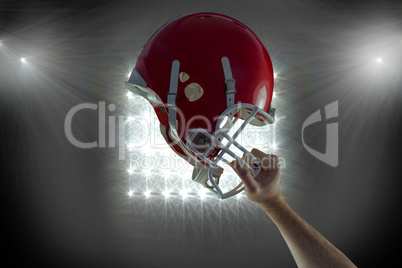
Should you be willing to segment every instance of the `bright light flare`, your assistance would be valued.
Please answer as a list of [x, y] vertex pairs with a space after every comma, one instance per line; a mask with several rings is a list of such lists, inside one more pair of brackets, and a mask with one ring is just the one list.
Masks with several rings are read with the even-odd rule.
[[170, 191], [168, 190], [164, 190], [162, 194], [163, 194], [165, 198], [168, 198], [170, 195]]
[[278, 148], [276, 144], [274, 144], [276, 143], [272, 144], [271, 148], [274, 150], [276, 150]]
[[151, 193], [151, 191], [147, 190], [144, 192], [145, 197], [149, 197]]
[[148, 169], [145, 169], [144, 171], [143, 169], [143, 173], [147, 176], [153, 175], [152, 174], [152, 170]]
[[23, 63], [26, 63], [26, 58], [23, 57], [19, 60]]
[[382, 62], [382, 58], [380, 56], [378, 59], [377, 57], [377, 62], [380, 62], [378, 63]]
[[204, 199], [206, 197], [207, 191], [205, 188], [201, 188], [198, 192], [199, 197], [202, 199]]
[[188, 197], [188, 190], [187, 189], [183, 189], [180, 191], [180, 195], [181, 195], [183, 199]]
[[132, 197], [134, 193], [133, 191], [129, 191], [128, 194], [129, 197]]

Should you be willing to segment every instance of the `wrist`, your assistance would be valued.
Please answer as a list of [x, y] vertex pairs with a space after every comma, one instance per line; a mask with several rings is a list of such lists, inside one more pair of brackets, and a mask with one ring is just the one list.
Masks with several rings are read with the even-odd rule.
[[266, 199], [258, 203], [261, 208], [268, 213], [278, 210], [278, 208], [283, 207], [284, 204], [286, 204], [286, 201], [281, 192], [280, 192], [277, 194], [273, 195]]

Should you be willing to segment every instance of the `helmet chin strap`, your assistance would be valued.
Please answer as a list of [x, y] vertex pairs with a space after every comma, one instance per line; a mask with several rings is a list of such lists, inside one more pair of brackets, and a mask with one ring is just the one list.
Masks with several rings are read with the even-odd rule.
[[[235, 86], [235, 79], [233, 79], [232, 74], [230, 63], [228, 58], [226, 57], [222, 57], [221, 60], [225, 78], [226, 90], [227, 107], [228, 107], [232, 106], [235, 102], [235, 95], [236, 91]], [[234, 115], [235, 114], [231, 113], [229, 115], [229, 119], [232, 120]]]
[[[167, 106], [169, 109], [169, 134], [166, 130], [166, 126], [160, 124], [160, 130], [162, 135], [167, 143], [169, 144], [169, 139], [168, 141], [167, 135], [183, 150], [186, 155], [183, 155], [174, 150], [177, 154], [187, 161], [194, 165], [199, 162], [197, 158], [190, 152], [188, 150], [184, 144], [180, 139], [177, 132], [177, 123], [176, 118], [177, 108], [176, 104], [178, 81], [178, 77], [180, 65], [180, 62], [176, 60], [172, 64], [171, 76], [170, 83], [170, 87], [168, 95], [168, 102]], [[143, 97], [151, 103], [161, 105], [162, 102], [153, 91], [148, 88], [146, 82], [138, 71], [134, 68], [131, 74], [129, 80], [124, 84], [128, 89], [135, 94]], [[149, 98], [154, 95], [156, 97]]]
[[177, 106], [176, 102], [177, 96], [178, 83], [180, 66], [180, 61], [176, 60], [172, 62], [172, 65], [169, 92], [168, 91], [167, 97], [168, 119], [170, 130], [172, 134], [175, 138], [175, 140], [178, 139], [177, 126], [176, 117], [177, 119]]
[[199, 160], [192, 154], [188, 150], [184, 144], [179, 137], [177, 129], [177, 106], [176, 101], [177, 97], [178, 83], [180, 67], [180, 61], [176, 60], [172, 62], [172, 66], [170, 80], [170, 84], [169, 91], [167, 95], [168, 120], [169, 124], [169, 131], [168, 135], [183, 151], [188, 157], [188, 159], [184, 159], [195, 165]]

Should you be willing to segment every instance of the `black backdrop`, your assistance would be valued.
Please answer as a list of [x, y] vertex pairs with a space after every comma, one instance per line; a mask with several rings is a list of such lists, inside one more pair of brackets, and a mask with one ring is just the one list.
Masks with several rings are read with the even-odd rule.
[[[0, 6], [0, 82], [1, 88], [0, 109], [2, 204], [2, 261], [45, 265], [162, 267], [171, 265], [200, 267], [205, 265], [239, 267], [249, 263], [251, 267], [281, 267], [296, 266], [276, 227], [266, 218], [259, 228], [262, 232], [240, 242], [235, 246], [222, 242], [219, 251], [208, 251], [210, 238], [207, 233], [201, 240], [193, 240], [192, 252], [178, 248], [168, 250], [175, 242], [174, 236], [159, 241], [161, 229], [155, 228], [155, 232], [142, 233], [144, 222], [134, 216], [131, 206], [126, 204], [127, 195], [119, 190], [127, 178], [124, 163], [118, 160], [116, 148], [79, 149], [69, 143], [64, 133], [64, 118], [71, 108], [80, 103], [113, 103], [117, 106], [116, 115], [124, 114], [125, 89], [123, 85], [128, 71], [142, 47], [154, 31], [171, 18], [188, 12], [212, 11], [229, 15], [248, 25], [264, 42], [281, 77], [279, 111], [287, 116], [281, 152], [289, 158], [283, 180], [285, 197], [301, 215], [359, 266], [370, 266], [374, 263], [389, 263], [398, 257], [399, 224], [400, 150], [401, 119], [402, 4], [396, 1], [305, 1], [252, 1], [112, 1], [108, 2], [54, 1], [45, 2], [1, 1]], [[336, 100], [339, 104], [339, 167], [333, 168], [312, 157], [302, 146], [300, 132], [303, 121], [315, 111]], [[97, 112], [89, 113], [75, 117], [75, 135], [84, 142], [98, 138]], [[324, 148], [325, 125], [321, 124], [306, 133], [310, 147]], [[378, 56], [384, 57], [380, 71], [374, 67]], [[167, 214], [182, 216], [178, 210], [170, 209]], [[27, 65], [19, 62], [27, 54]]]

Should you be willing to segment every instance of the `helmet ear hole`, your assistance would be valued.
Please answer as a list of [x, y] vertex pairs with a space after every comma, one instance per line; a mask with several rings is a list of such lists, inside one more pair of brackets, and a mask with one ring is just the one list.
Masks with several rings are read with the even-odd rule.
[[201, 86], [197, 83], [190, 83], [192, 84], [187, 85], [184, 91], [187, 98], [190, 102], [192, 102], [196, 101], [201, 98], [204, 92]]

